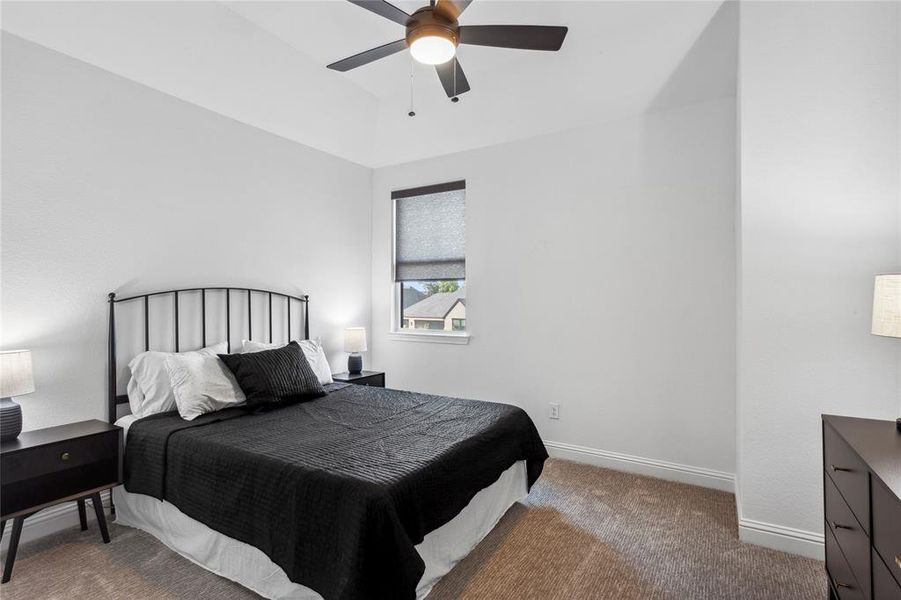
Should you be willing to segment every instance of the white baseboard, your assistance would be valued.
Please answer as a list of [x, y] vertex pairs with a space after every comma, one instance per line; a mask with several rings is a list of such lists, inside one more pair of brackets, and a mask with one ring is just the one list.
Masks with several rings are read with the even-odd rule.
[[824, 560], [824, 538], [823, 534], [743, 518], [739, 518], [739, 539], [744, 542], [758, 545], [777, 550], [820, 560]]
[[[77, 505], [75, 501], [70, 501], [43, 510], [28, 518], [24, 522], [20, 540], [21, 544], [58, 532], [71, 527], [79, 527], [79, 521], [77, 511]], [[88, 519], [89, 529], [93, 530], [99, 539], [99, 531], [96, 526], [96, 519], [93, 509], [88, 502], [86, 511]], [[7, 550], [13, 524], [11, 519], [6, 525], [0, 546], [3, 551]], [[109, 498], [110, 494], [108, 490], [100, 493], [102, 502], [108, 515]]]
[[543, 440], [551, 456], [623, 471], [734, 493], [735, 489], [735, 474], [714, 470], [664, 461], [559, 442]]
[[736, 481], [736, 509], [739, 532], [739, 539], [743, 542], [758, 545], [776, 550], [820, 560], [824, 560], [824, 534], [745, 518], [743, 514], [739, 482]]

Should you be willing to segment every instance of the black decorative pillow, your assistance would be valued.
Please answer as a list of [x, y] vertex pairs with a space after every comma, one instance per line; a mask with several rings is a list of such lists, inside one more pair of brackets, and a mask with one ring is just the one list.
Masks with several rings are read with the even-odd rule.
[[272, 406], [305, 401], [327, 395], [296, 341], [292, 341], [285, 346], [275, 349], [243, 354], [220, 354], [219, 357], [234, 375], [245, 395], [248, 406]]

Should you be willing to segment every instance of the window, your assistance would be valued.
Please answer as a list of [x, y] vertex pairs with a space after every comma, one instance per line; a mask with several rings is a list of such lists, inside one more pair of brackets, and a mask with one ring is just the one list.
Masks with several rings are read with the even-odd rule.
[[465, 332], [466, 291], [465, 270], [465, 182], [454, 182], [394, 192], [394, 267], [397, 315], [395, 322], [398, 330]]

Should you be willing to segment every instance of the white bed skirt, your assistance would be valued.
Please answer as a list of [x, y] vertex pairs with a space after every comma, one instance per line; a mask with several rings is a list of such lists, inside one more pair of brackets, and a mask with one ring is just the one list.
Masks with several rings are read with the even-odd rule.
[[[321, 600], [321, 596], [310, 588], [291, 582], [283, 570], [257, 548], [224, 535], [187, 516], [172, 504], [145, 495], [129, 493], [121, 485], [113, 490], [117, 523], [146, 531], [176, 552], [212, 572], [236, 582], [269, 599]], [[480, 491], [454, 519], [426, 536], [416, 549], [427, 566], [417, 588], [417, 598], [424, 598], [441, 577], [447, 573], [487, 535], [511, 506], [527, 495], [526, 462], [519, 461], [504, 472], [496, 482]]]

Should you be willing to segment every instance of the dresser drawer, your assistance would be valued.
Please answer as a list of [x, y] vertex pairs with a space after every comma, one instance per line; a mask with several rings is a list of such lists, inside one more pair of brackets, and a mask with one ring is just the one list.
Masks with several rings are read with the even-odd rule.
[[863, 594], [830, 529], [826, 527], [825, 532], [826, 558], [826, 568], [832, 584], [839, 596], [840, 600], [868, 600], [868, 597]]
[[825, 476], [825, 506], [826, 528], [830, 530], [833, 535], [865, 598], [869, 598], [871, 586], [870, 577], [870, 557], [871, 549], [869, 539], [859, 524], [832, 481]]
[[889, 569], [874, 549], [872, 554], [873, 574], [873, 600], [901, 600], [901, 584], [897, 581], [893, 577]]
[[872, 481], [872, 513], [873, 517], [872, 532], [873, 545], [881, 556], [897, 583], [901, 584], [901, 501], [892, 494], [879, 479], [874, 477]]
[[824, 466], [827, 474], [831, 479], [854, 514], [864, 531], [869, 535], [869, 523], [870, 519], [869, 504], [869, 474], [867, 468], [842, 438], [829, 426], [824, 424], [823, 428], [824, 446]]

